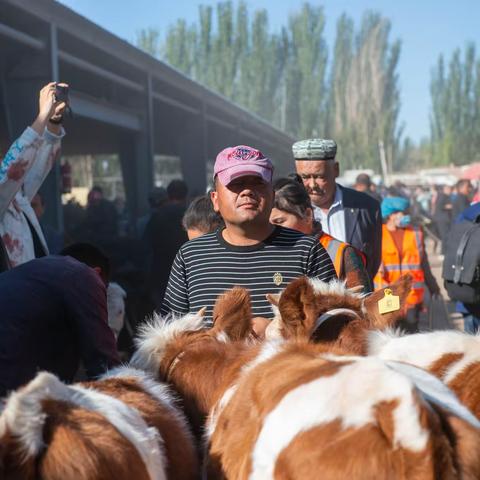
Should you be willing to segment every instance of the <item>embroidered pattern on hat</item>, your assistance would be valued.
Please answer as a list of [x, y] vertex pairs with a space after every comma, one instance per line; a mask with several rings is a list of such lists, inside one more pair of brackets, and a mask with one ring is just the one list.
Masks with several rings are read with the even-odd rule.
[[264, 155], [258, 150], [248, 147], [238, 147], [228, 154], [228, 160], [235, 161], [241, 160], [244, 161], [264, 159]]

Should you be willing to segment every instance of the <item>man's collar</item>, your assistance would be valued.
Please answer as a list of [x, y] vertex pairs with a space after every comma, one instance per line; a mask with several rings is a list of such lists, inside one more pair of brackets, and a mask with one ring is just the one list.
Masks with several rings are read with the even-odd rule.
[[330, 208], [339, 206], [343, 206], [343, 193], [341, 188], [337, 185], [336, 186], [336, 187], [334, 199], [332, 204]]

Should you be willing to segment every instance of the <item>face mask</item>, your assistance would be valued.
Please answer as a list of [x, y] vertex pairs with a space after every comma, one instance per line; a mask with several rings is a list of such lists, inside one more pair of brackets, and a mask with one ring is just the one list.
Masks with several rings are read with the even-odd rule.
[[411, 223], [411, 216], [409, 215], [404, 215], [400, 220], [398, 225], [400, 228], [404, 228], [408, 227]]

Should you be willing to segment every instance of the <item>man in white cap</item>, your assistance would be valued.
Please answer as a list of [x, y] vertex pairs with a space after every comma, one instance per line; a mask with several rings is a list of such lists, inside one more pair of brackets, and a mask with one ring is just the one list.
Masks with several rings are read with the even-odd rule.
[[207, 234], [185, 243], [180, 249], [173, 264], [161, 312], [183, 314], [195, 312], [206, 306], [206, 324], [211, 322], [214, 303], [218, 295], [235, 286], [242, 286], [250, 290], [252, 301], [252, 312], [254, 317], [273, 318], [273, 312], [265, 296], [268, 293], [279, 293], [292, 280], [302, 275], [327, 281], [337, 277], [330, 258], [315, 236], [307, 236], [299, 232], [270, 224], [269, 219], [274, 199], [272, 182], [273, 168], [271, 161], [258, 150], [247, 146], [238, 146], [225, 149], [217, 155], [214, 170], [215, 190], [210, 194], [214, 208], [223, 218], [225, 226], [213, 233]]
[[371, 279], [375, 276], [380, 264], [381, 255], [382, 221], [379, 202], [368, 195], [340, 185], [336, 183], [336, 179], [339, 175], [339, 164], [335, 159], [337, 148], [336, 141], [329, 139], [307, 139], [295, 143], [292, 147], [297, 172], [301, 177], [308, 192], [314, 208], [315, 219], [321, 223], [323, 231], [342, 242], [347, 242], [364, 253], [367, 261], [366, 267]]

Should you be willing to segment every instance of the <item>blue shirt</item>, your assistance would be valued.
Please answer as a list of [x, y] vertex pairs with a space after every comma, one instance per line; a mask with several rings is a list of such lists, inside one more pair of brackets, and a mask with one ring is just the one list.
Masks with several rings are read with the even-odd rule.
[[106, 289], [99, 275], [91, 268], [70, 257], [52, 255], [33, 260], [0, 274], [0, 397], [32, 379], [39, 370], [51, 371], [66, 382], [72, 381], [81, 359], [89, 378], [93, 378], [119, 362], [114, 336], [107, 323]]

